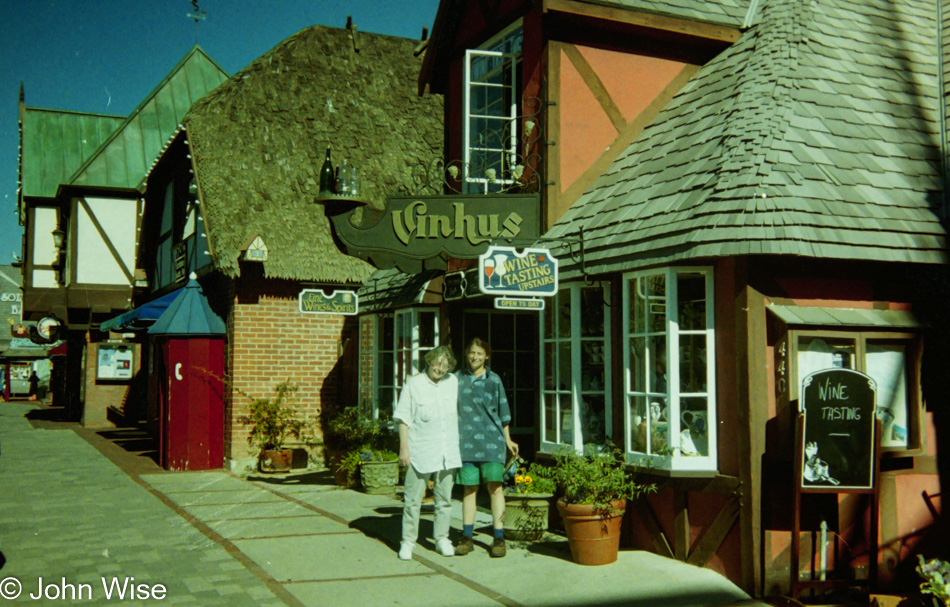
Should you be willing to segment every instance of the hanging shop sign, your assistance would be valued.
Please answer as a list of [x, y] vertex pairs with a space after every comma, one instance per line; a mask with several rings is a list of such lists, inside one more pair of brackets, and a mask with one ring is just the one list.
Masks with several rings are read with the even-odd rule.
[[535, 248], [527, 248], [519, 253], [514, 247], [492, 246], [479, 257], [479, 288], [482, 293], [490, 295], [505, 295], [525, 297], [540, 296], [555, 296], [558, 289], [558, 262], [550, 253], [549, 249]]
[[802, 382], [801, 405], [804, 416], [803, 452], [801, 489], [869, 489], [873, 487], [875, 427], [875, 402], [876, 382], [870, 377], [852, 369], [832, 368], [808, 374]]
[[465, 272], [460, 271], [458, 272], [449, 272], [444, 275], [442, 284], [443, 294], [444, 301], [452, 301], [462, 299], [465, 295], [467, 283]]
[[387, 198], [384, 209], [375, 209], [371, 206], [358, 207], [342, 213], [328, 213], [336, 234], [346, 249], [346, 254], [366, 260], [381, 268], [397, 267], [405, 272], [414, 273], [424, 268], [444, 267], [444, 261], [450, 257], [458, 259], [475, 259], [483, 252], [487, 244], [495, 242], [515, 246], [527, 246], [534, 243], [540, 235], [540, 203], [538, 194], [526, 195], [472, 195]]
[[298, 295], [299, 312], [313, 314], [329, 314], [356, 315], [358, 311], [358, 297], [355, 291], [340, 290], [330, 293], [317, 289], [305, 289]]
[[544, 309], [545, 303], [543, 299], [503, 297], [499, 297], [494, 299], [494, 308], [501, 310], [527, 310], [540, 311]]

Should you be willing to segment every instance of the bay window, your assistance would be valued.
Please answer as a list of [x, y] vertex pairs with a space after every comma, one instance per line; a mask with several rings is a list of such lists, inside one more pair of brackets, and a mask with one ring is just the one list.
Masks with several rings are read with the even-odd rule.
[[710, 268], [667, 268], [662, 270], [624, 275], [623, 314], [625, 388], [625, 449], [628, 461], [675, 471], [715, 471], [717, 467], [714, 349], [713, 274]]
[[604, 449], [612, 432], [611, 410], [609, 401], [611, 353], [609, 329], [610, 325], [609, 286], [577, 284], [563, 285], [558, 294], [547, 302], [541, 317], [542, 331], [542, 382], [541, 449], [550, 453], [563, 444], [587, 453], [597, 453]]

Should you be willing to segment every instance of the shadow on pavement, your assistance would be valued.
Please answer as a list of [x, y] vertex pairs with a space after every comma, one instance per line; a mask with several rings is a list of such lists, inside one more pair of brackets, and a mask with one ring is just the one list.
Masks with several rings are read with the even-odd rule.
[[267, 484], [283, 486], [294, 485], [335, 485], [331, 470], [321, 470], [319, 471], [284, 474], [268, 474], [256, 473], [248, 476], [246, 480]]
[[159, 455], [157, 439], [144, 430], [139, 428], [118, 428], [108, 430], [98, 431], [97, 434], [101, 437], [120, 447], [127, 452], [140, 456], [149, 458], [157, 464], [159, 464]]

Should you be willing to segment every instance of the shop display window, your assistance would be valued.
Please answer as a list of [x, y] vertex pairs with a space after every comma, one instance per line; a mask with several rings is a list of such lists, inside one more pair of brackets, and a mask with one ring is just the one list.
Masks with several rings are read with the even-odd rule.
[[607, 440], [612, 434], [612, 417], [609, 399], [611, 367], [609, 285], [590, 285], [577, 283], [563, 286], [555, 297], [551, 298], [541, 316], [542, 358], [541, 446], [544, 451], [552, 452], [564, 444], [587, 453], [598, 453], [606, 448]]
[[657, 271], [628, 274], [623, 279], [623, 316], [625, 391], [625, 449], [629, 462], [672, 471], [717, 471], [717, 461], [714, 351], [713, 274], [709, 268], [668, 268]]
[[[372, 387], [364, 385], [360, 388], [364, 399], [363, 407], [375, 417], [381, 414], [391, 417], [400, 390], [406, 378], [425, 370], [425, 354], [439, 345], [439, 312], [437, 308], [412, 308], [365, 318], [360, 322], [370, 322], [364, 319], [372, 318], [373, 328], [372, 377], [365, 377], [361, 373], [361, 381], [372, 381]], [[371, 404], [364, 401], [369, 396]]]
[[[788, 342], [791, 346], [789, 387], [791, 400], [799, 399], [802, 380], [811, 373], [828, 368], [846, 368], [862, 372], [870, 376], [876, 383], [876, 413], [882, 424], [881, 446], [884, 451], [912, 454], [923, 446], [923, 431], [921, 425], [921, 404], [917, 371], [920, 347], [918, 338], [912, 333], [855, 331], [790, 330], [788, 334]], [[779, 345], [780, 356], [784, 344]]]

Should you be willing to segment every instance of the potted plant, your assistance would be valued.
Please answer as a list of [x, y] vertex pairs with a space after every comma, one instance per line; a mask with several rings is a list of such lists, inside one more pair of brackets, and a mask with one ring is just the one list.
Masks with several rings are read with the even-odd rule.
[[554, 477], [561, 496], [557, 503], [558, 511], [563, 521], [573, 560], [581, 565], [602, 565], [616, 561], [619, 549], [620, 527], [627, 500], [636, 498], [656, 490], [655, 485], [636, 483], [627, 472], [622, 453], [617, 448], [602, 454], [579, 454], [572, 450], [565, 450], [557, 453]]
[[504, 522], [504, 531], [506, 538], [519, 541], [537, 541], [541, 539], [548, 528], [549, 511], [553, 495], [556, 488], [552, 469], [535, 463], [523, 467], [523, 459], [519, 465], [512, 484], [505, 489], [506, 503]]
[[328, 415], [325, 441], [330, 450], [329, 463], [337, 483], [346, 486], [355, 486], [359, 476], [364, 490], [369, 493], [394, 493], [399, 480], [398, 449], [398, 437], [393, 431], [388, 416], [371, 419], [362, 413], [358, 407], [346, 407]]
[[950, 563], [937, 559], [926, 560], [922, 555], [918, 554], [919, 564], [916, 569], [919, 576], [925, 580], [920, 584], [921, 594], [930, 594], [935, 607], [947, 607], [950, 603]]
[[285, 447], [287, 440], [293, 438], [309, 444], [316, 444], [311, 434], [312, 421], [300, 417], [298, 411], [292, 406], [298, 387], [285, 381], [276, 385], [274, 397], [256, 398], [239, 389], [235, 389], [250, 399], [251, 403], [246, 414], [238, 417], [240, 423], [250, 425], [248, 444], [256, 444], [259, 449], [259, 469], [263, 472], [285, 472], [290, 470], [293, 458], [293, 450]]

